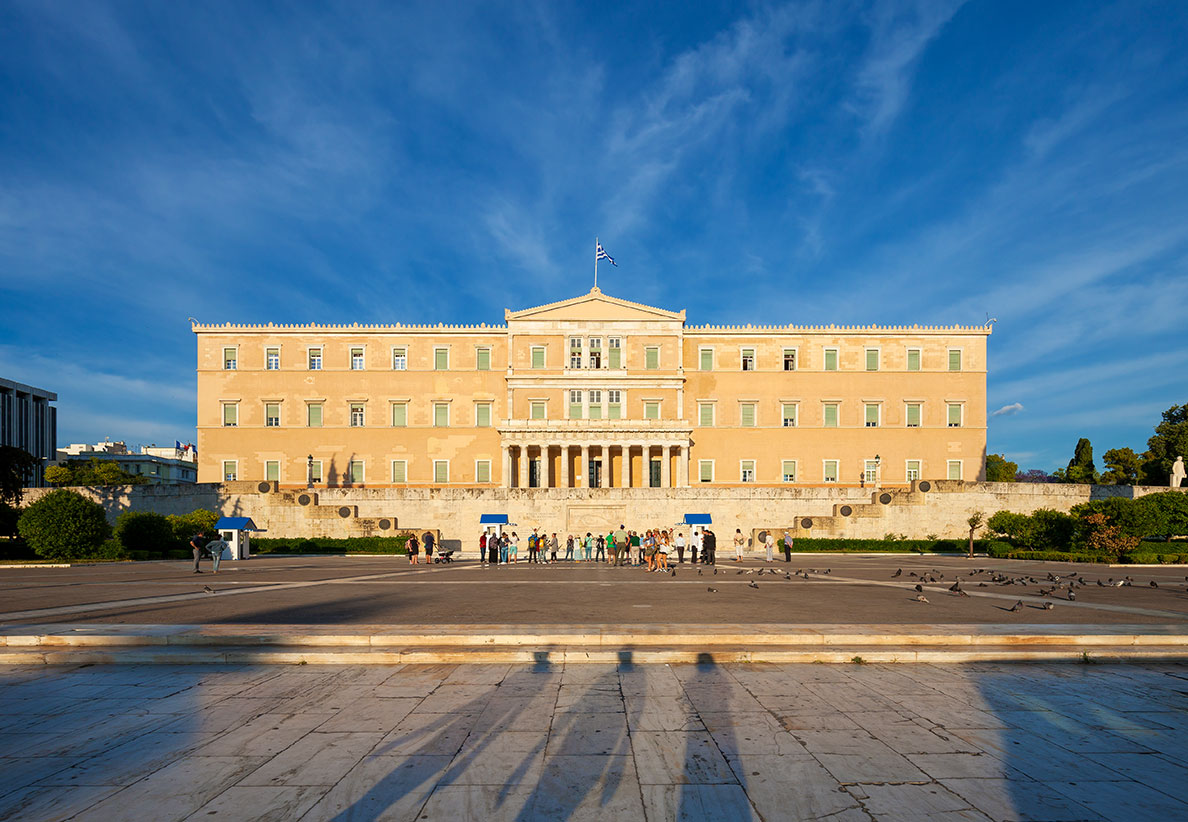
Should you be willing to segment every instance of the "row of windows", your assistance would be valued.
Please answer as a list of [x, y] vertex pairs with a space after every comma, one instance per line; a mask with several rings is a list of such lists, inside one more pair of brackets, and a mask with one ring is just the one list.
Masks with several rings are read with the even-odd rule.
[[[623, 392], [615, 389], [600, 390], [572, 390], [568, 392], [568, 419], [623, 419]], [[738, 427], [759, 427], [759, 402], [739, 402]], [[883, 402], [863, 403], [863, 422], [865, 427], [880, 427], [883, 423]], [[698, 401], [698, 425], [703, 428], [717, 426], [717, 403]], [[322, 427], [324, 423], [324, 402], [309, 402], [305, 404], [305, 426]], [[431, 404], [433, 427], [447, 427], [451, 425], [450, 402], [435, 402]], [[822, 404], [822, 427], [838, 428], [842, 402], [827, 402]], [[780, 427], [796, 427], [799, 423], [799, 403], [780, 403]], [[408, 402], [390, 403], [389, 424], [394, 427], [408, 427]], [[911, 402], [904, 405], [904, 427], [922, 427], [923, 403]], [[492, 424], [492, 402], [474, 403], [474, 426], [489, 428]], [[348, 403], [349, 427], [365, 427], [367, 415], [365, 402]], [[946, 427], [963, 427], [964, 403], [946, 403]], [[222, 426], [238, 427], [240, 402], [227, 402], [222, 405]], [[265, 427], [281, 427], [281, 403], [264, 403]], [[643, 420], [661, 420], [662, 401], [646, 399], [643, 403]], [[530, 420], [548, 420], [547, 400], [530, 400], [529, 405]]]
[[[330, 477], [336, 483], [362, 484], [366, 482], [366, 460], [352, 459], [348, 463], [341, 477]], [[819, 480], [826, 483], [842, 482], [840, 471], [842, 461], [837, 459], [824, 459]], [[752, 483], [757, 481], [759, 461], [752, 459], [739, 460], [739, 482]], [[880, 463], [874, 460], [865, 460], [860, 468], [857, 479], [866, 483], [873, 484], [879, 481]], [[782, 482], [792, 483], [802, 479], [798, 473], [798, 459], [780, 460], [780, 477]], [[390, 465], [390, 482], [398, 484], [408, 482], [408, 460], [391, 460]], [[698, 480], [703, 483], [716, 482], [716, 460], [708, 459], [698, 461]], [[448, 483], [450, 479], [450, 460], [432, 460], [433, 483]], [[313, 460], [306, 468], [306, 476], [299, 479], [321, 484], [326, 481], [322, 460]], [[475, 460], [475, 483], [490, 483], [492, 479], [490, 460]], [[910, 482], [921, 478], [923, 461], [918, 459], [905, 460], [905, 479]], [[264, 476], [267, 481], [282, 481], [280, 460], [264, 462]], [[946, 478], [952, 480], [963, 480], [963, 460], [948, 460], [946, 464]], [[236, 481], [239, 476], [239, 464], [237, 460], [223, 461], [223, 481]]]
[[[603, 350], [601, 338], [576, 338], [569, 338], [568, 367], [572, 369], [621, 369], [623, 365], [623, 350], [621, 338], [606, 338], [607, 347]], [[760, 371], [756, 347], [739, 348], [739, 371]], [[324, 346], [305, 347], [305, 367], [309, 370], [323, 370]], [[864, 348], [864, 371], [878, 371], [882, 369], [882, 348]], [[450, 370], [450, 346], [436, 346], [433, 350], [433, 370]], [[703, 346], [699, 351], [699, 371], [719, 370], [716, 366], [716, 348]], [[825, 347], [822, 354], [822, 371], [839, 371], [839, 347]], [[366, 370], [366, 350], [363, 345], [349, 348], [349, 370]], [[548, 345], [534, 345], [530, 351], [530, 365], [534, 370], [548, 367], [547, 357]], [[923, 349], [907, 348], [905, 354], [905, 371], [921, 371], [923, 364]], [[408, 347], [398, 346], [391, 349], [391, 370], [408, 370]], [[784, 348], [778, 370], [793, 371], [798, 369], [799, 348]], [[660, 369], [660, 346], [646, 346], [644, 350], [644, 368], [648, 370]], [[476, 347], [475, 352], [475, 370], [491, 370], [491, 347]], [[277, 347], [265, 348], [265, 370], [280, 370], [282, 349]], [[238, 347], [230, 346], [223, 349], [223, 370], [236, 370], [238, 363]], [[962, 350], [958, 348], [947, 349], [947, 371], [962, 371]]]

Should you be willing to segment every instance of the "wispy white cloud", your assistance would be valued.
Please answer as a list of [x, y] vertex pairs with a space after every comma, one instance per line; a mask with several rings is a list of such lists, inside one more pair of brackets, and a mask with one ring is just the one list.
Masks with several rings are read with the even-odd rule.
[[991, 413], [990, 416], [992, 418], [1004, 416], [1012, 416], [1024, 411], [1024, 407], [1020, 402], [1015, 402], [1001, 407]]

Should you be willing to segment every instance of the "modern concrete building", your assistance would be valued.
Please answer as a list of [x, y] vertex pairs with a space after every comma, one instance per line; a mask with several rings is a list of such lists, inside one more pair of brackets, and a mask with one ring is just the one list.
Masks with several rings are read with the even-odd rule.
[[18, 447], [33, 455], [41, 462], [30, 480], [31, 488], [44, 486], [44, 467], [55, 458], [56, 446], [56, 407], [50, 404], [57, 400], [57, 393], [0, 378], [0, 445]]
[[566, 301], [505, 313], [506, 325], [193, 325], [197, 340], [199, 481], [269, 481], [290, 487], [363, 486], [600, 488], [714, 486], [908, 485], [913, 479], [985, 479], [987, 327], [688, 326], [684, 311], [675, 312], [607, 296], [596, 289]]
[[106, 441], [94, 444], [71, 444], [57, 452], [57, 461], [97, 459], [116, 463], [124, 470], [132, 474], [145, 477], [150, 484], [197, 483], [197, 457], [194, 449], [169, 447], [145, 446], [137, 450], [129, 448], [124, 441]]

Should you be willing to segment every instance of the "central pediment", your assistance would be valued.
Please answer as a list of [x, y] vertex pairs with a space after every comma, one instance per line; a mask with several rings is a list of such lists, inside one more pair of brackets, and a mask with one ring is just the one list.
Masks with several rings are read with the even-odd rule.
[[510, 321], [579, 321], [583, 322], [598, 321], [673, 321], [683, 323], [685, 319], [685, 311], [673, 312], [629, 301], [604, 294], [595, 286], [589, 293], [566, 300], [518, 311], [505, 310], [505, 320]]

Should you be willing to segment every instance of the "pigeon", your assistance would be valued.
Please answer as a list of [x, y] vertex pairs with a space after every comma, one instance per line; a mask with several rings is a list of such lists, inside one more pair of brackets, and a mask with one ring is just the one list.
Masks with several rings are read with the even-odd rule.
[[979, 582], [981, 583], [978, 583], [978, 587], [987, 587], [987, 583], [983, 582]]
[[922, 594], [917, 594], [914, 601], [925, 603], [929, 603], [929, 600]]
[[706, 588], [709, 593], [716, 593], [717, 589], [711, 586]]
[[205, 593], [211, 594], [215, 593], [215, 590], [208, 585], [205, 585], [203, 589]]
[[714, 574], [716, 575], [718, 574], [718, 570], [715, 566], [714, 570]]
[[787, 580], [791, 580], [792, 578], [792, 576], [791, 575], [786, 573], [785, 575], [785, 579]]
[[736, 571], [736, 575], [741, 575], [745, 573], [746, 572], [742, 569], [740, 569]]
[[1053, 610], [1054, 604], [1049, 601], [1045, 601], [1042, 606], [1046, 610]]
[[960, 587], [960, 581], [959, 579], [951, 586], [950, 586], [948, 590], [954, 592], [960, 592], [961, 588]]
[[1070, 590], [1068, 594], [1068, 600], [1071, 601], [1076, 601], [1076, 596], [1074, 591]]
[[827, 575], [831, 573], [831, 569], [827, 569], [823, 572]]
[[747, 585], [751, 588], [758, 589], [759, 587], [755, 581], [750, 581]]
[[892, 578], [896, 578], [902, 575], [902, 568], [899, 568], [892, 576]]
[[699, 576], [702, 575], [703, 575], [703, 569], [699, 568], [697, 572]]
[[1096, 583], [1098, 587], [1105, 587], [1105, 585], [1099, 578], [1096, 582]]
[[1023, 605], [1022, 600], [1018, 600], [1008, 611], [1015, 612], [1022, 609]]
[[1151, 580], [1149, 584], [1150, 588], [1157, 588], [1159, 587], [1156, 581], [1155, 580]]
[[670, 576], [674, 578], [676, 577], [676, 570], [675, 568], [671, 570], [671, 572]]
[[914, 589], [918, 592], [923, 592], [923, 588], [921, 584], [917, 583], [914, 587]]

